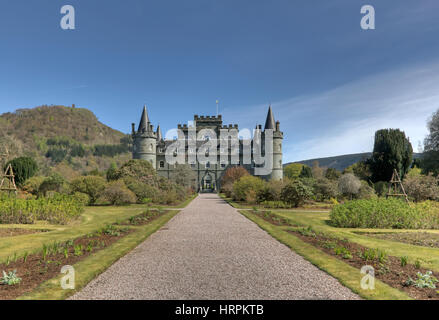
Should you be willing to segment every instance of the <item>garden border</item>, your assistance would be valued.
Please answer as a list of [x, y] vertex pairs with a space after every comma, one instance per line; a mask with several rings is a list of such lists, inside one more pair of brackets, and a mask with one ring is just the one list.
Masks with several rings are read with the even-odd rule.
[[237, 210], [244, 216], [255, 223], [274, 238], [287, 246], [317, 267], [335, 278], [355, 293], [359, 294], [363, 298], [377, 300], [413, 300], [408, 295], [376, 279], [375, 282], [375, 290], [371, 291], [361, 289], [360, 281], [363, 276], [357, 268], [352, 267], [336, 258], [330, 256], [320, 250], [296, 237], [280, 227], [274, 226], [251, 213], [241, 210]]

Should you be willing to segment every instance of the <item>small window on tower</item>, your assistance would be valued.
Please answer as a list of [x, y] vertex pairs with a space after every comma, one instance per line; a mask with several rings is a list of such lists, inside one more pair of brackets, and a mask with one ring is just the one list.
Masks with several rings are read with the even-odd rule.
[[164, 161], [160, 161], [160, 168], [164, 168]]

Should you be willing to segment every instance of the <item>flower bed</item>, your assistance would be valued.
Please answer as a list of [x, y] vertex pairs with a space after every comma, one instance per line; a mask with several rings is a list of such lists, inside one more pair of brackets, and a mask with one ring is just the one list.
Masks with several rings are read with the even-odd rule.
[[0, 299], [14, 299], [34, 289], [40, 284], [59, 275], [62, 266], [67, 265], [72, 265], [80, 261], [85, 259], [94, 252], [104, 249], [128, 234], [133, 231], [125, 228], [118, 228], [112, 225], [110, 225], [93, 233], [61, 243], [54, 243], [46, 245], [37, 253], [25, 254], [20, 256], [14, 255], [10, 257], [0, 265], [0, 272], [5, 271], [6, 275], [12, 274], [16, 271], [15, 279], [19, 282], [11, 285], [5, 284], [0, 284]]

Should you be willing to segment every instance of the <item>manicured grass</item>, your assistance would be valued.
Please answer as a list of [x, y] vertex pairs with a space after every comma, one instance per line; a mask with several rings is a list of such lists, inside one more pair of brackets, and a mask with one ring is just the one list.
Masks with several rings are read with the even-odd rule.
[[[7, 257], [17, 253], [18, 256], [26, 252], [33, 252], [41, 249], [44, 244], [52, 243], [56, 241], [61, 242], [82, 236], [99, 229], [106, 225], [126, 220], [130, 217], [141, 213], [149, 207], [146, 205], [132, 205], [130, 206], [94, 206], [86, 207], [84, 212], [79, 219], [67, 225], [52, 225], [46, 222], [39, 221], [35, 224], [0, 224], [0, 228], [42, 229], [51, 230], [47, 232], [30, 234], [10, 237], [2, 237], [0, 243], [0, 261], [4, 261]], [[163, 209], [170, 208], [178, 209], [186, 206], [198, 195], [196, 194], [183, 202], [173, 207], [162, 207]], [[152, 209], [157, 206], [151, 206]]]
[[367, 299], [388, 300], [407, 300], [411, 298], [404, 293], [391, 287], [384, 283], [375, 279], [375, 290], [363, 290], [359, 284], [363, 276], [359, 270], [337, 259], [326, 254], [320, 250], [309, 244], [304, 242], [287, 231], [289, 227], [285, 227], [275, 226], [267, 222], [255, 215], [245, 210], [239, 210], [243, 215], [257, 224], [275, 238], [288, 246], [293, 250], [318, 267], [339, 280], [344, 285], [362, 297]]
[[42, 284], [32, 292], [19, 297], [19, 299], [34, 300], [54, 300], [65, 299], [81, 289], [98, 275], [104, 271], [116, 261], [134, 248], [143, 241], [150, 235], [155, 232], [180, 211], [172, 210], [154, 220], [149, 224], [142, 226], [130, 227], [136, 230], [136, 231], [119, 240], [109, 247], [93, 254], [86, 259], [74, 265], [75, 273], [75, 290], [63, 290], [60, 285], [60, 281], [63, 275], [61, 275]]
[[146, 206], [137, 207], [135, 206], [123, 206], [119, 207], [109, 206], [104, 206], [100, 207], [87, 207], [81, 216], [80, 219], [69, 225], [51, 225], [46, 223], [40, 222], [33, 225], [1, 225], [0, 227], [34, 229], [48, 229], [53, 230], [48, 232], [2, 238], [0, 242], [0, 261], [4, 261], [7, 257], [16, 253], [19, 255], [25, 252], [33, 252], [40, 249], [45, 244], [53, 243], [55, 241], [65, 241], [82, 236], [97, 230], [105, 225], [114, 223], [123, 220], [140, 213], [145, 210]]
[[[315, 230], [321, 232], [334, 235], [340, 238], [345, 238], [352, 242], [371, 248], [377, 248], [386, 251], [389, 255], [397, 257], [408, 256], [408, 262], [413, 264], [416, 260], [420, 260], [423, 267], [435, 271], [439, 271], [439, 249], [412, 245], [405, 243], [370, 237], [366, 235], [368, 233], [383, 232], [417, 232], [421, 231], [430, 233], [439, 234], [439, 230], [416, 230], [394, 229], [369, 229], [347, 228], [336, 228], [329, 225], [329, 212], [308, 212], [275, 210], [271, 212], [288, 219], [294, 223], [305, 227], [310, 226]], [[363, 234], [358, 234], [358, 232], [367, 233]]]

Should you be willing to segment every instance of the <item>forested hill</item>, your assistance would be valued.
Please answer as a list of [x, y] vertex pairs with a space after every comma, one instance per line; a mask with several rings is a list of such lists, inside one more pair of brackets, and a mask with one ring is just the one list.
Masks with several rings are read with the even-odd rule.
[[[71, 176], [74, 172], [81, 173], [96, 169], [105, 170], [113, 161], [118, 163], [129, 158], [130, 138], [121, 132], [113, 129], [98, 121], [97, 117], [89, 109], [60, 106], [42, 106], [30, 109], [20, 109], [0, 115], [0, 148], [8, 147], [9, 158], [26, 155], [34, 157], [37, 161], [44, 174], [53, 170], [64, 171]], [[0, 149], [0, 153], [5, 151]]]
[[[367, 159], [371, 157], [372, 153], [368, 153], [349, 154], [331, 157], [320, 158], [298, 161], [296, 163], [306, 164], [304, 165], [312, 166], [315, 161], [317, 161], [320, 167], [333, 168], [342, 171], [346, 168], [356, 163]], [[422, 155], [415, 153], [412, 157], [417, 158]], [[289, 164], [289, 163], [283, 165], [285, 166]]]
[[346, 168], [353, 164], [366, 159], [370, 157], [373, 153], [361, 153], [357, 154], [350, 154], [331, 157], [312, 159], [308, 160], [298, 161], [296, 162], [310, 166], [316, 161], [318, 161], [321, 167], [333, 168], [342, 171]]

